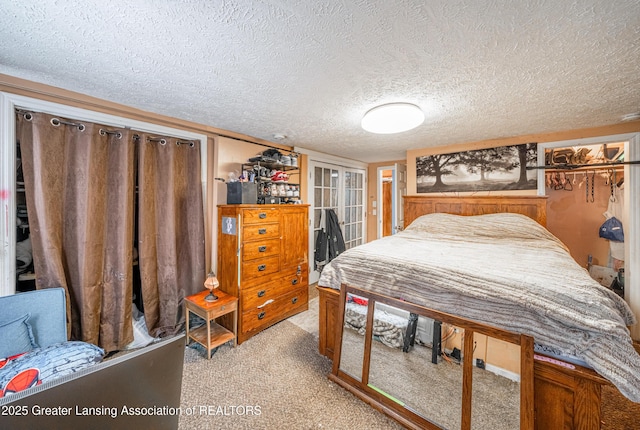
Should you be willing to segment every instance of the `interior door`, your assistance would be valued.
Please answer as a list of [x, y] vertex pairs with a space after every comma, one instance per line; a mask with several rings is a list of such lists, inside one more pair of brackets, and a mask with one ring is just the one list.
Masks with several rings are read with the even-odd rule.
[[404, 229], [404, 201], [403, 196], [405, 196], [407, 192], [407, 168], [405, 164], [396, 163], [394, 167], [394, 187], [393, 198], [394, 202], [393, 225], [393, 234]]
[[316, 270], [313, 257], [318, 234], [323, 227], [322, 222], [322, 214], [325, 209], [332, 209], [337, 213], [345, 243], [346, 249], [365, 243], [366, 221], [365, 200], [365, 170], [311, 161], [310, 166], [310, 188], [313, 192], [311, 216], [312, 234], [310, 242], [310, 258], [309, 283], [317, 282], [320, 272]]
[[365, 220], [364, 195], [365, 174], [363, 170], [357, 169], [351, 169], [343, 168], [344, 187], [344, 199], [343, 216], [338, 215], [343, 227], [343, 232], [346, 248], [346, 250], [364, 243]]

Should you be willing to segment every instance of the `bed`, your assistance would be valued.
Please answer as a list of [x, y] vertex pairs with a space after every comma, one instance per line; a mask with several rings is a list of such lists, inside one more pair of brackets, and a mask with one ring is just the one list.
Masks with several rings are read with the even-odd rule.
[[[628, 307], [612, 292], [599, 286], [574, 262], [565, 260], [569, 253], [540, 227], [546, 224], [546, 200], [542, 197], [469, 197], [411, 196], [405, 198], [405, 225], [424, 215], [435, 214], [417, 221], [422, 224], [416, 233], [415, 223], [407, 232], [364, 245], [339, 257], [324, 270], [319, 283], [320, 289], [320, 352], [335, 360], [331, 378], [376, 408], [387, 413], [409, 427], [427, 427], [431, 426], [383, 394], [378, 395], [366, 386], [365, 380], [356, 381], [340, 372], [339, 364], [347, 288], [352, 294], [435, 317], [439, 320], [450, 318], [478, 333], [488, 329], [496, 336], [518, 342], [518, 334], [526, 337], [521, 344], [521, 429], [530, 425], [540, 429], [559, 428], [600, 429], [600, 394], [602, 385], [614, 383], [624, 395], [636, 402], [640, 400], [640, 358], [634, 349], [626, 326], [636, 323]], [[524, 214], [531, 225], [525, 229], [535, 231], [509, 243], [510, 248], [505, 255], [496, 254], [483, 239], [500, 242], [495, 232], [483, 233], [480, 226], [464, 227], [468, 221], [503, 213], [516, 215], [497, 216], [498, 227], [504, 230], [505, 237], [515, 232], [511, 221], [520, 226]], [[426, 268], [411, 262], [425, 236], [439, 236], [439, 253], [428, 254], [432, 264]], [[541, 281], [527, 287], [528, 278], [515, 263], [529, 260], [538, 266], [533, 273]], [[482, 256], [491, 255], [500, 269], [485, 273], [482, 266], [490, 266]], [[466, 248], [466, 242], [477, 242], [476, 246], [483, 250], [479, 258]], [[398, 241], [414, 241], [404, 252]], [[536, 341], [535, 351], [530, 351], [527, 336]], [[470, 417], [462, 418], [462, 428], [470, 428]], [[488, 215], [460, 220], [456, 215]], [[576, 295], [584, 298], [581, 308], [576, 308]], [[561, 273], [553, 273], [547, 267], [557, 266]], [[539, 288], [543, 293], [532, 293], [530, 288]], [[462, 229], [458, 239], [454, 238], [456, 229]], [[526, 378], [530, 372], [532, 379], [530, 388]], [[424, 291], [424, 285], [436, 285]], [[604, 314], [594, 312], [605, 307]], [[510, 260], [509, 253], [518, 255]], [[463, 259], [450, 257], [464, 255]]]

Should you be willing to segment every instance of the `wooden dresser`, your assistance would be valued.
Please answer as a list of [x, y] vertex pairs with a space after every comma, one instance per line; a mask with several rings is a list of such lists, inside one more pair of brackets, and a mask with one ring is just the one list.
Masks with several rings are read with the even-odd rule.
[[[218, 253], [217, 276], [220, 282], [220, 289], [239, 298], [238, 319], [238, 343], [241, 343], [262, 330], [292, 315], [308, 309], [308, 205], [220, 205], [218, 224]], [[220, 322], [227, 328], [232, 327], [230, 316]]]

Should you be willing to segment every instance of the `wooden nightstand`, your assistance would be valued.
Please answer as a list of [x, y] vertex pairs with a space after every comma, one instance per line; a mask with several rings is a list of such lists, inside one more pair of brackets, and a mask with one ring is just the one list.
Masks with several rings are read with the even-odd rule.
[[[208, 302], [203, 299], [210, 293], [207, 289], [202, 292], [185, 298], [186, 334], [188, 344], [191, 339], [199, 343], [205, 347], [207, 351], [207, 359], [211, 359], [211, 351], [215, 348], [233, 339], [233, 346], [236, 347], [237, 323], [237, 310], [238, 299], [218, 289], [213, 291], [219, 299], [213, 302]], [[215, 318], [228, 314], [234, 311], [234, 318], [233, 333], [215, 322]], [[193, 313], [205, 320], [205, 324], [193, 330], [190, 330], [189, 321], [189, 312]]]

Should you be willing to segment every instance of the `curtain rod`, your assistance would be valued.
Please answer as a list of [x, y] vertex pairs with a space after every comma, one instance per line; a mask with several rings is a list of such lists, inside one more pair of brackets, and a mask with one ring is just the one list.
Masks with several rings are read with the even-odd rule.
[[226, 135], [221, 133], [215, 133], [216, 136], [224, 137], [232, 139], [241, 141], [247, 143], [258, 145], [273, 149], [276, 149], [280, 151], [287, 151], [291, 154], [296, 152], [292, 149], [285, 149], [274, 146], [264, 143], [256, 142], [241, 138], [235, 137], [230, 135]]
[[640, 164], [640, 160], [636, 161], [614, 162], [609, 162], [586, 164], [559, 164], [555, 165], [533, 166], [527, 166], [526, 168], [527, 170], [542, 169], [570, 170], [575, 169], [587, 167], [587, 168], [596, 167], [612, 166], [629, 165], [633, 165]]

